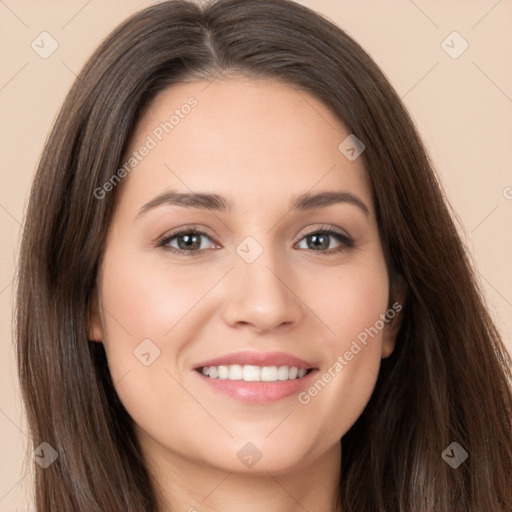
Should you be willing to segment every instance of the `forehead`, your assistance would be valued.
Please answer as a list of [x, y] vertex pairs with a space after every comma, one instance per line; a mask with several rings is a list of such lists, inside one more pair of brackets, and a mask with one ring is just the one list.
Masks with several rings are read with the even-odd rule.
[[239, 206], [237, 198], [243, 198], [246, 205], [253, 199], [255, 206], [285, 193], [292, 196], [317, 188], [325, 189], [342, 188], [357, 192], [371, 205], [370, 188], [362, 157], [350, 162], [338, 147], [350, 134], [335, 114], [322, 102], [311, 94], [280, 81], [232, 75], [211, 81], [190, 81], [172, 86], [159, 93], [147, 108], [135, 129], [124, 157], [126, 161], [145, 146], [151, 147], [132, 169], [122, 183], [125, 194], [148, 198], [166, 187], [186, 191], [219, 191], [233, 199], [235, 207]]

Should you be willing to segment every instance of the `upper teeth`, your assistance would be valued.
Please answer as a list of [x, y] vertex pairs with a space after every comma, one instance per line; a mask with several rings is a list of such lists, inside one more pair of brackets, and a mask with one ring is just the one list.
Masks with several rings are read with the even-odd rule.
[[233, 380], [256, 381], [262, 381], [266, 382], [279, 381], [301, 378], [307, 373], [307, 369], [302, 368], [283, 366], [265, 366], [263, 367], [251, 365], [238, 365], [215, 366], [203, 367], [202, 370], [203, 375], [215, 378]]

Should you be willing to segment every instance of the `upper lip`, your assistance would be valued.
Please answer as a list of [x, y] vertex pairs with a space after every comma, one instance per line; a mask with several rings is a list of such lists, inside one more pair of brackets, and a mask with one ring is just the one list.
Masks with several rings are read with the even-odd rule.
[[228, 354], [204, 361], [196, 365], [195, 369], [211, 366], [224, 366], [237, 364], [240, 365], [269, 366], [287, 366], [308, 369], [312, 369], [313, 365], [299, 358], [283, 352], [240, 351]]

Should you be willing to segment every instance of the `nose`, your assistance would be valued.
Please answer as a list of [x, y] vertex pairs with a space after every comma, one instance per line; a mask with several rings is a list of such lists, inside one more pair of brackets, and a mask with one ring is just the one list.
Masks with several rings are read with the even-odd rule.
[[273, 251], [265, 249], [256, 261], [248, 263], [236, 255], [235, 266], [226, 285], [226, 299], [223, 313], [225, 322], [231, 327], [250, 326], [255, 332], [262, 333], [280, 327], [299, 325], [304, 313], [304, 304], [300, 298], [299, 283], [292, 270], [286, 263], [283, 258], [279, 259]]

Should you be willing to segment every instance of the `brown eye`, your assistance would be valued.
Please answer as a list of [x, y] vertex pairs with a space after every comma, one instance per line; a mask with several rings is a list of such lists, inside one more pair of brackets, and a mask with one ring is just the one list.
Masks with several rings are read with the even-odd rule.
[[330, 254], [331, 253], [340, 251], [347, 248], [353, 247], [354, 243], [353, 239], [348, 236], [347, 235], [332, 229], [322, 229], [324, 230], [319, 230], [306, 234], [299, 243], [301, 249], [309, 249], [313, 251]]
[[[212, 247], [208, 247], [208, 245], [215, 245], [209, 236], [205, 232], [193, 230], [188, 229], [177, 232], [165, 237], [158, 245], [174, 252], [190, 255], [192, 255]], [[210, 240], [211, 244], [205, 243], [205, 239]]]

